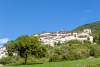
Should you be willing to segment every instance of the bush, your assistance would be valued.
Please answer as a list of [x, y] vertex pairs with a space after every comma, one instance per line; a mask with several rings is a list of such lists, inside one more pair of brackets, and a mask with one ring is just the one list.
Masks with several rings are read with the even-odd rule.
[[99, 57], [99, 54], [95, 54], [94, 57], [97, 58]]
[[69, 53], [62, 56], [62, 60], [65, 60], [63, 61], [68, 60], [77, 60], [83, 58], [85, 56], [80, 52], [69, 52]]
[[11, 56], [7, 56], [9, 57], [4, 57], [1, 59], [0, 60], [0, 64], [5, 64], [3, 65], [11, 63]]
[[90, 51], [90, 56], [94, 56], [94, 52], [95, 48], [92, 48]]
[[82, 44], [82, 42], [78, 40], [72, 40], [68, 41], [68, 44]]
[[72, 45], [67, 47], [69, 51], [73, 51], [71, 50], [78, 48], [74, 45], [69, 44]]
[[84, 56], [81, 52], [77, 52], [73, 55], [75, 55], [75, 60], [81, 59], [85, 57]]
[[82, 41], [87, 44], [91, 44], [91, 42], [87, 40]]
[[85, 58], [89, 58], [90, 56], [89, 52], [81, 51]]
[[37, 62], [37, 63], [41, 63], [48, 62], [50, 60], [47, 58], [39, 58]]
[[98, 54], [99, 57], [100, 55], [100, 49], [96, 48], [92, 48], [90, 51], [90, 56], [98, 56], [94, 54]]
[[66, 55], [65, 55], [63, 55], [61, 59], [64, 61], [69, 59], [68, 58]]
[[58, 54], [54, 54], [49, 60], [49, 62], [57, 62], [61, 61], [60, 56]]
[[90, 55], [89, 53], [85, 53], [84, 55], [87, 59], [88, 57], [89, 59]]
[[58, 48], [56, 48], [54, 53], [57, 53], [59, 56], [61, 54], [61, 50]]

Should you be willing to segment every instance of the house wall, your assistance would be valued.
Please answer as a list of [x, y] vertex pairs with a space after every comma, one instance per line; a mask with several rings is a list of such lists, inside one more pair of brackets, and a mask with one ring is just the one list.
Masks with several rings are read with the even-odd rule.
[[90, 42], [93, 43], [93, 36], [90, 36]]

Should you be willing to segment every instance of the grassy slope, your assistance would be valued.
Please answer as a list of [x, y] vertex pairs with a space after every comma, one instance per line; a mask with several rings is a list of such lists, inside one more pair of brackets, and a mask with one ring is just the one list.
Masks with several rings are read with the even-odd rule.
[[[73, 30], [71, 31], [83, 31], [85, 29], [91, 29], [92, 30], [92, 34], [95, 35], [96, 35], [100, 34], [100, 21], [96, 22], [90, 24], [87, 24], [80, 26]], [[94, 30], [94, 31], [93, 32], [93, 30]]]
[[[47, 62], [49, 63], [39, 64], [30, 65], [26, 65], [12, 66], [8, 66], [9, 67], [84, 67], [86, 65], [90, 65], [100, 63], [100, 58], [90, 58], [86, 59], [82, 59], [73, 61], [69, 61], [57, 62], [49, 62], [51, 63]], [[7, 66], [3, 66], [3, 67], [7, 67]]]

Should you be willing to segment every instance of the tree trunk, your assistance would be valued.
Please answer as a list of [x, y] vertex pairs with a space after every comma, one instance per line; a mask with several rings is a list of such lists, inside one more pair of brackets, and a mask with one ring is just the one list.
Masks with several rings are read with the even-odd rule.
[[25, 66], [27, 62], [27, 55], [26, 53], [25, 60]]

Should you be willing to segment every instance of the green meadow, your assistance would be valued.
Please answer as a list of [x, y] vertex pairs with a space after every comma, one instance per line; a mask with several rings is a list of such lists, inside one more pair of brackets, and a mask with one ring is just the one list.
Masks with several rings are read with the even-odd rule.
[[4, 67], [85, 67], [87, 65], [97, 64], [100, 63], [100, 56], [99, 58], [95, 58], [91, 57], [86, 59], [81, 59], [72, 61], [68, 61], [56, 62], [49, 62], [41, 64], [37, 64], [29, 65], [19, 65], [11, 66], [13, 65], [5, 66], [1, 66]]

